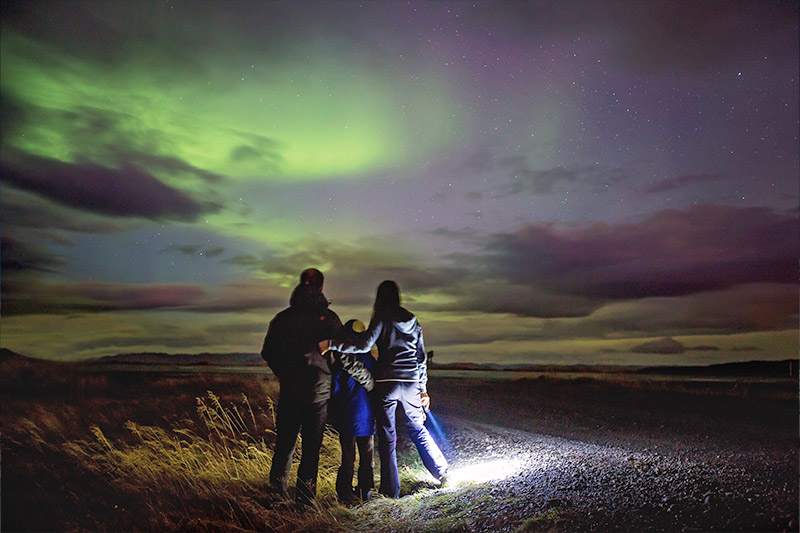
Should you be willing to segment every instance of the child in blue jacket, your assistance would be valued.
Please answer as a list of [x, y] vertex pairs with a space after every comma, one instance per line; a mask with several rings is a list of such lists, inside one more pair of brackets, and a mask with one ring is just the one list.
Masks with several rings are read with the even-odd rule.
[[[367, 500], [374, 485], [373, 465], [375, 424], [372, 407], [366, 390], [343, 369], [340, 364], [336, 363], [332, 369], [332, 381], [331, 398], [329, 404], [329, 422], [339, 434], [341, 448], [342, 462], [337, 474], [336, 488], [339, 501], [353, 503], [357, 500]], [[344, 327], [345, 334], [356, 334], [366, 330], [366, 326], [359, 320], [349, 320]], [[376, 361], [370, 352], [357, 354], [364, 366], [372, 373]], [[356, 449], [358, 449], [359, 461], [356, 491], [352, 486], [355, 467]]]

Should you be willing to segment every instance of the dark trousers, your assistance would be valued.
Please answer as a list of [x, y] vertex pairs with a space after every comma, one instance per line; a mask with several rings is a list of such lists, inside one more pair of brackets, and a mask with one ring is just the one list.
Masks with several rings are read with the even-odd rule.
[[319, 456], [325, 425], [327, 410], [327, 401], [303, 402], [287, 394], [282, 393], [279, 398], [276, 426], [277, 438], [270, 473], [270, 484], [284, 495], [288, 489], [288, 479], [298, 434], [302, 435], [301, 459], [298, 472], [296, 499], [303, 501], [311, 501], [315, 496], [319, 462]]
[[363, 436], [355, 437], [339, 433], [339, 438], [341, 447], [342, 461], [337, 473], [336, 488], [338, 497], [342, 500], [352, 497], [353, 493], [352, 483], [355, 469], [356, 449], [358, 449], [359, 461], [356, 494], [359, 498], [365, 499], [374, 485], [373, 459], [374, 453], [373, 436]]
[[401, 382], [389, 381], [376, 383], [373, 392], [374, 409], [377, 423], [378, 447], [381, 466], [381, 480], [379, 492], [387, 497], [398, 498], [400, 491], [399, 475], [397, 466], [396, 449], [397, 438], [396, 431], [396, 409], [399, 404], [407, 419], [409, 437], [415, 445], [426, 468], [438, 480], [447, 472], [448, 463], [425, 426], [425, 414], [421, 404], [419, 384], [414, 382]]

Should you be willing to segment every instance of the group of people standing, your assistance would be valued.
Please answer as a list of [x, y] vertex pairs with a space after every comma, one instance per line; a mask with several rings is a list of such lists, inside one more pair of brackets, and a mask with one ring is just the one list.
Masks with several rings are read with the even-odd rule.
[[[427, 393], [427, 363], [421, 327], [413, 314], [401, 306], [399, 287], [394, 281], [387, 280], [379, 284], [369, 327], [354, 319], [343, 325], [322, 292], [324, 277], [318, 269], [304, 270], [290, 298], [290, 306], [276, 315], [270, 322], [261, 353], [280, 382], [276, 427], [277, 437], [270, 474], [270, 485], [284, 496], [288, 491], [288, 478], [298, 434], [302, 436], [301, 459], [297, 476], [296, 500], [304, 505], [315, 498], [320, 449], [330, 406], [330, 421], [339, 434], [342, 451], [342, 464], [338, 472], [336, 486], [338, 498], [347, 502], [368, 499], [374, 484], [372, 465], [373, 453], [373, 435], [377, 430], [380, 465], [380, 494], [393, 498], [399, 497], [400, 486], [396, 454], [396, 409], [400, 405], [408, 422], [408, 434], [420, 454], [424, 465], [438, 481], [445, 483], [449, 465], [424, 424], [431, 397]], [[359, 463], [356, 491], [352, 486], [357, 448]], [[377, 345], [378, 359], [374, 359], [369, 351]]]

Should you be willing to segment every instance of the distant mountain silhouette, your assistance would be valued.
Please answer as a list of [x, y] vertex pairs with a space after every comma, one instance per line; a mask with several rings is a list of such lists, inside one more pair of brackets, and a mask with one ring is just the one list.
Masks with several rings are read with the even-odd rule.
[[686, 348], [683, 344], [671, 338], [663, 338], [658, 340], [643, 343], [632, 348], [631, 351], [635, 353], [648, 354], [681, 354], [685, 352]]
[[266, 364], [260, 354], [244, 353], [235, 353], [215, 354], [209, 353], [189, 354], [147, 353], [131, 353], [106, 356], [86, 361], [84, 363], [101, 365], [109, 363], [138, 364], [189, 365], [237, 366], [242, 365], [249, 366]]
[[[754, 376], [797, 377], [800, 363], [796, 358], [777, 361], [755, 361], [714, 364], [706, 366], [628, 366], [606, 365], [530, 365], [520, 364], [508, 365], [472, 363], [466, 362], [442, 364], [431, 362], [428, 367], [432, 370], [502, 371], [553, 372], [577, 373], [575, 372], [630, 373], [715, 376]], [[15, 373], [33, 368], [68, 369], [86, 365], [97, 366], [117, 364], [241, 366], [258, 366], [266, 364], [259, 354], [237, 353], [215, 354], [210, 353], [190, 354], [144, 353], [131, 353], [106, 356], [93, 359], [70, 362], [56, 361], [25, 356], [4, 348], [0, 348], [0, 367], [6, 375], [11, 372]]]
[[613, 374], [631, 373], [652, 374], [669, 374], [678, 375], [763, 377], [776, 376], [797, 377], [800, 361], [788, 359], [777, 361], [755, 361], [714, 364], [706, 366], [633, 366], [611, 365], [508, 365], [464, 363], [436, 364], [429, 365], [430, 370], [501, 371], [554, 372], [559, 373], [597, 372]]

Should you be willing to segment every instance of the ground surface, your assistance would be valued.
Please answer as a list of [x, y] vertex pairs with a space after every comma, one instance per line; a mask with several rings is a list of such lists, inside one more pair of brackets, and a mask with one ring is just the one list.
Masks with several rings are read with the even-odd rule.
[[[266, 481], [273, 436], [268, 407], [279, 389], [276, 381], [265, 374], [217, 374], [132, 371], [84, 374], [79, 366], [34, 360], [0, 351], [0, 433], [2, 445], [1, 531], [409, 531], [797, 531], [798, 491], [798, 380], [767, 383], [746, 381], [639, 381], [608, 376], [564, 379], [557, 374], [531, 380], [490, 380], [431, 377], [434, 417], [444, 429], [439, 437], [456, 479], [467, 471], [475, 479], [437, 489], [419, 473], [424, 471], [415, 452], [401, 440], [403, 495], [399, 500], [374, 499], [364, 505], [346, 508], [336, 504], [333, 486], [338, 460], [335, 435], [323, 460], [318, 506], [293, 513], [268, 494]], [[252, 477], [221, 468], [200, 478], [169, 459], [176, 448], [203, 465], [227, 459], [232, 446], [207, 453], [201, 443], [217, 442], [218, 431], [203, 427], [199, 400], [209, 397], [212, 390], [226, 410], [248, 398], [256, 413], [248, 430], [261, 448], [232, 466], [257, 470]], [[148, 460], [117, 464], [107, 449], [140, 454], [151, 447], [128, 429], [127, 420], [181, 437], [181, 447], [171, 440]], [[79, 443], [95, 442], [91, 428], [100, 427], [112, 446], [81, 445], [86, 455], [71, 453]], [[473, 466], [489, 466], [475, 476]]]
[[798, 405], [796, 383], [777, 385], [714, 383], [686, 384], [625, 384], [596, 380], [539, 379], [514, 382], [438, 379], [429, 384], [436, 414], [447, 438], [446, 451], [455, 472], [477, 464], [489, 464], [498, 479], [414, 494], [410, 512], [377, 513], [364, 506], [368, 517], [361, 525], [365, 530], [564, 531], [797, 531], [798, 491]]

